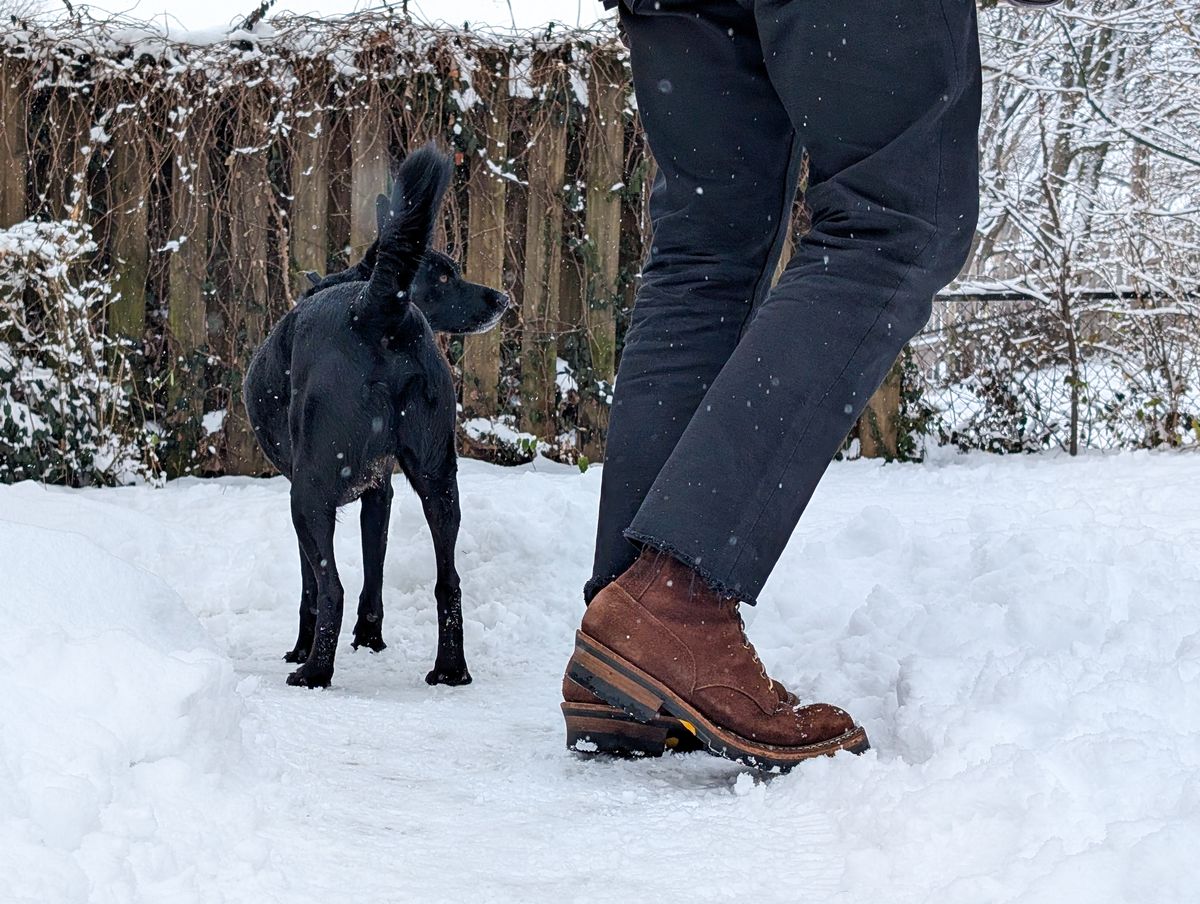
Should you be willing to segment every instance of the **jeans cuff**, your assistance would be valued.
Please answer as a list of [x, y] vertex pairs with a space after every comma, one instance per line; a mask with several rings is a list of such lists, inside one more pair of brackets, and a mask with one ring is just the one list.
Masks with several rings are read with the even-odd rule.
[[649, 547], [670, 555], [693, 570], [713, 591], [725, 598], [738, 600], [753, 607], [757, 602], [756, 598], [747, 598], [743, 596], [743, 591], [737, 590], [729, 583], [706, 568], [694, 557], [690, 556], [668, 542], [629, 527], [622, 533], [625, 537], [636, 544]]

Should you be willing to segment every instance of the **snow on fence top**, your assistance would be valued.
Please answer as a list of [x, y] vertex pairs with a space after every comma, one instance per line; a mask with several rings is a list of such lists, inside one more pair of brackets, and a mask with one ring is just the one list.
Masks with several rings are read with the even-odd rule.
[[[536, 88], [528, 82], [528, 66], [522, 63], [537, 54], [555, 53], [567, 67], [575, 70], [574, 87], [585, 86], [589, 54], [598, 48], [617, 49], [616, 30], [607, 20], [582, 29], [552, 22], [538, 28], [459, 27], [446, 23], [431, 24], [388, 9], [320, 19], [284, 13], [239, 27], [173, 32], [155, 24], [116, 17], [98, 20], [86, 14], [52, 21], [14, 19], [0, 39], [5, 55], [44, 64], [67, 64], [84, 69], [87, 79], [94, 82], [129, 80], [131, 69], [151, 63], [172, 79], [200, 74], [217, 85], [242, 79], [244, 65], [256, 63], [278, 76], [291, 64], [326, 63], [334, 75], [349, 81], [423, 74], [444, 75], [452, 71], [465, 84], [458, 96], [463, 103], [472, 102], [471, 79], [481, 51], [502, 52], [511, 61], [512, 95], [531, 97]], [[586, 90], [577, 90], [574, 99], [586, 106]]]

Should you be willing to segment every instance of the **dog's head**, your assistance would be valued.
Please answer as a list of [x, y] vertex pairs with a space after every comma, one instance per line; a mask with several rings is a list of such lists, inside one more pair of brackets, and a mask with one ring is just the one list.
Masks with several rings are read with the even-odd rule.
[[443, 253], [431, 250], [426, 255], [410, 289], [410, 297], [422, 312], [434, 331], [448, 333], [477, 333], [486, 331], [496, 325], [506, 310], [509, 300], [505, 293], [463, 279], [458, 263]]
[[[459, 264], [446, 254], [431, 249], [426, 254], [410, 288], [409, 298], [421, 310], [433, 331], [447, 333], [476, 333], [488, 331], [500, 321], [510, 301], [506, 293], [463, 279]], [[362, 260], [345, 270], [323, 277], [314, 272], [306, 274], [312, 286], [303, 297], [344, 282], [369, 280], [375, 264], [377, 241], [369, 247]], [[381, 234], [391, 212], [391, 203], [385, 195], [379, 195], [376, 204], [377, 221]]]

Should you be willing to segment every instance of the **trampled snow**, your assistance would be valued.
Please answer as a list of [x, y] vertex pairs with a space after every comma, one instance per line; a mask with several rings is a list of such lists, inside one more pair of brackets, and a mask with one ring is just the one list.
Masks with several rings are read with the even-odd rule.
[[[417, 499], [398, 487], [385, 579], [385, 653], [352, 652], [345, 637], [332, 690], [316, 692], [285, 687], [300, 585], [284, 480], [176, 481], [165, 488], [73, 491], [34, 485], [0, 486], [0, 621], [6, 680], [0, 699], [0, 900], [7, 902], [352, 902], [709, 900], [936, 902], [1180, 902], [1196, 900], [1200, 788], [1200, 457], [1125, 453], [1081, 458], [962, 456], [922, 465], [834, 464], [756, 609], [746, 611], [750, 633], [771, 670], [803, 698], [841, 703], [865, 724], [875, 746], [866, 756], [825, 759], [771, 780], [702, 753], [634, 763], [582, 759], [564, 751], [557, 688], [581, 609], [601, 474], [545, 462], [513, 470], [463, 461], [464, 516], [459, 556], [472, 687], [431, 689], [422, 682], [434, 652], [433, 555]], [[341, 519], [336, 548], [351, 611], [362, 579], [354, 506]]]

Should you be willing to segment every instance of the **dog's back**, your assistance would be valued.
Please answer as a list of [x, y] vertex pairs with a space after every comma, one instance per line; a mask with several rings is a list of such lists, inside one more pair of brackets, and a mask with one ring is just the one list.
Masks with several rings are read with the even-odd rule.
[[[362, 468], [377, 478], [380, 459], [388, 453], [388, 438], [396, 425], [393, 401], [403, 396], [407, 383], [418, 376], [449, 384], [428, 395], [443, 398], [454, 389], [440, 357], [429, 359], [434, 338], [424, 318], [405, 295], [427, 248], [437, 202], [447, 186], [450, 170], [445, 158], [431, 148], [422, 148], [406, 159], [394, 217], [381, 221], [381, 234], [369, 253], [370, 266], [351, 268], [355, 272], [326, 278], [277, 324], [252, 358], [245, 377], [243, 399], [256, 436], [268, 459], [283, 473], [292, 478], [299, 454], [319, 455], [334, 447], [337, 478], [347, 486], [337, 497], [350, 501]], [[448, 429], [453, 430], [453, 409]]]

